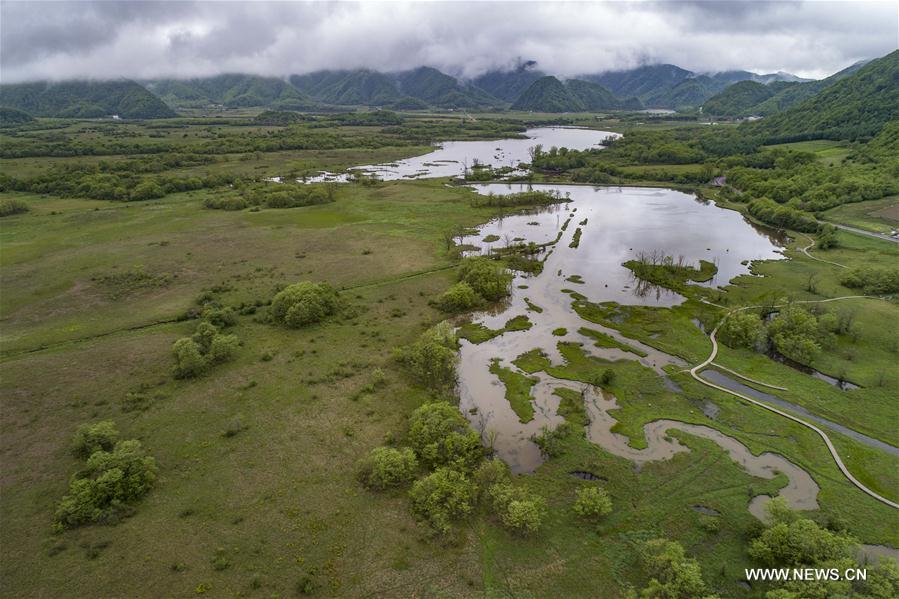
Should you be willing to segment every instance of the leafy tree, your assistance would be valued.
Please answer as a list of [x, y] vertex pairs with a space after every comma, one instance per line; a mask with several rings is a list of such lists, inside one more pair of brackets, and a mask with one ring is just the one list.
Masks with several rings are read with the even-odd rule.
[[174, 372], [176, 378], [189, 378], [197, 376], [203, 373], [208, 368], [208, 363], [203, 353], [199, 344], [191, 338], [187, 337], [177, 340], [172, 347], [176, 362]]
[[337, 292], [328, 284], [305, 281], [290, 285], [274, 296], [271, 307], [271, 314], [274, 321], [292, 328], [297, 328], [320, 321], [335, 312], [338, 307], [338, 299]]
[[415, 379], [420, 383], [437, 390], [443, 390], [451, 388], [456, 383], [456, 363], [458, 359], [458, 344], [455, 333], [451, 325], [446, 322], [442, 322], [424, 332], [415, 343], [408, 346], [396, 349], [394, 353], [397, 360], [404, 364]]
[[471, 310], [481, 304], [483, 300], [467, 282], [458, 282], [441, 295], [437, 302], [441, 310], [448, 312], [463, 312]]
[[363, 483], [370, 488], [383, 489], [403, 484], [413, 479], [418, 463], [414, 451], [408, 448], [399, 449], [388, 447], [379, 447], [372, 450], [367, 458], [361, 462], [359, 476]]
[[474, 486], [465, 474], [450, 468], [439, 468], [430, 475], [414, 483], [410, 492], [413, 512], [428, 523], [437, 532], [445, 534], [452, 530], [452, 522], [467, 515], [472, 511], [475, 497]]
[[449, 465], [464, 471], [471, 471], [483, 457], [483, 451], [478, 434], [469, 427], [468, 423], [456, 407], [446, 402], [433, 402], [421, 406], [414, 411], [410, 419], [409, 440], [417, 454], [425, 465], [432, 467]]
[[500, 265], [489, 259], [481, 257], [465, 258], [459, 268], [459, 277], [460, 281], [467, 283], [477, 294], [489, 301], [496, 301], [509, 294], [511, 283], [513, 277]]
[[749, 551], [750, 556], [766, 565], [782, 567], [819, 564], [831, 560], [850, 557], [856, 546], [855, 540], [850, 537], [822, 528], [812, 520], [804, 518], [798, 518], [790, 522], [778, 522], [769, 527], [757, 538], [752, 541]]
[[490, 491], [494, 485], [510, 482], [511, 474], [509, 468], [501, 459], [486, 459], [475, 470], [472, 477], [480, 500], [488, 496]]
[[86, 468], [77, 474], [70, 483], [69, 491], [60, 502], [56, 514], [57, 523], [60, 529], [114, 518], [130, 503], [146, 494], [154, 484], [157, 474], [156, 461], [147, 455], [138, 440], [119, 441], [111, 451], [97, 450], [87, 460]]
[[83, 424], [79, 426], [73, 438], [72, 445], [73, 453], [77, 456], [85, 459], [95, 452], [100, 450], [107, 451], [112, 450], [118, 439], [119, 434], [115, 422], [106, 420], [91, 424]]
[[711, 598], [707, 591], [699, 564], [695, 559], [686, 557], [685, 551], [679, 543], [663, 539], [653, 539], [645, 543], [642, 550], [642, 560], [651, 579], [647, 587], [642, 590], [640, 596], [646, 598], [680, 599]]
[[776, 349], [785, 356], [802, 363], [808, 363], [821, 349], [818, 323], [814, 315], [797, 306], [788, 306], [779, 313], [768, 325], [768, 334]]
[[231, 360], [237, 352], [239, 345], [239, 341], [237, 335], [227, 335], [215, 334], [212, 339], [206, 358], [210, 364], [217, 364]]
[[719, 329], [718, 335], [724, 343], [734, 348], [743, 347], [753, 349], [765, 343], [767, 335], [764, 325], [758, 315], [750, 311], [741, 311], [730, 314]]
[[546, 507], [543, 498], [528, 492], [507, 482], [501, 482], [493, 485], [488, 492], [494, 510], [505, 527], [523, 534], [528, 534], [536, 532], [541, 528], [546, 514]]
[[606, 490], [599, 486], [590, 486], [577, 489], [576, 494], [576, 500], [573, 507], [576, 514], [583, 518], [592, 520], [597, 519], [608, 514], [612, 511], [612, 502], [611, 498]]

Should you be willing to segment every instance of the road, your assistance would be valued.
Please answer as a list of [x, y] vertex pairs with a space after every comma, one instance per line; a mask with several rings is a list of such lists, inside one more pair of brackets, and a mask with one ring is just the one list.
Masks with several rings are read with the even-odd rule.
[[895, 243], [899, 243], [899, 237], [893, 237], [887, 234], [877, 233], [833, 222], [829, 223], [840, 229], [854, 233], [878, 239], [886, 240]]
[[[765, 403], [713, 383], [701, 377], [698, 372], [713, 362], [718, 352], [718, 347], [716, 335], [723, 322], [732, 314], [736, 312], [760, 307], [762, 306], [747, 306], [734, 309], [727, 313], [712, 331], [709, 338], [712, 344], [712, 351], [705, 361], [689, 370], [693, 378], [702, 384], [736, 397], [786, 418], [814, 431], [822, 438], [836, 464], [845, 477], [855, 486], [865, 493], [884, 504], [899, 510], [898, 504], [880, 495], [868, 488], [854, 477], [845, 465], [832, 442], [825, 432], [816, 426], [799, 418]], [[862, 296], [845, 296], [820, 300], [797, 301], [792, 303], [805, 303], [814, 304], [853, 299], [881, 299], [874, 296]], [[768, 307], [782, 307], [789, 304], [781, 304]]]

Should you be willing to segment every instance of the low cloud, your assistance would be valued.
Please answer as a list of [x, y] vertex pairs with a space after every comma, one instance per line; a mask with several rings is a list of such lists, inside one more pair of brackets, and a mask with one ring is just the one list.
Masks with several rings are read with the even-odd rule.
[[519, 60], [536, 60], [542, 70], [564, 76], [628, 68], [641, 64], [667, 62], [700, 72], [740, 69], [768, 72], [781, 70], [820, 78], [862, 59], [883, 55], [896, 49], [899, 15], [894, 2], [483, 2], [350, 3], [264, 2], [4, 2], [0, 6], [0, 81], [9, 82], [41, 79], [195, 77], [235, 71], [278, 76], [324, 69], [367, 68], [393, 72], [427, 64], [461, 77], [473, 77], [487, 70], [512, 66]]

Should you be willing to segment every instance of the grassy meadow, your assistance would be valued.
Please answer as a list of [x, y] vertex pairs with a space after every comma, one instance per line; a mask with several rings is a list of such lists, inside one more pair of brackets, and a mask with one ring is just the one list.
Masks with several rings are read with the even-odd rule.
[[[771, 480], [752, 478], [711, 441], [672, 432], [691, 451], [641, 468], [588, 442], [581, 432], [587, 415], [575, 407], [565, 417], [574, 427], [560, 439], [560, 452], [531, 475], [517, 476], [513, 482], [547, 501], [545, 526], [531, 537], [511, 533], [482, 505], [447, 538], [436, 537], [411, 514], [406, 488], [373, 493], [357, 481], [357, 463], [374, 447], [406, 440], [409, 414], [434, 394], [414, 381], [391, 354], [446, 317], [432, 302], [455, 282], [459, 256], [448, 239], [497, 215], [497, 210], [474, 202], [475, 193], [441, 179], [337, 185], [330, 203], [289, 209], [212, 210], [203, 202], [229, 190], [207, 187], [143, 201], [117, 202], [26, 191], [1, 191], [0, 200], [20, 200], [30, 210], [0, 220], [0, 398], [1, 506], [0, 595], [10, 597], [398, 597], [595, 596], [622, 597], [649, 582], [639, 558], [640, 542], [660, 535], [679, 542], [700, 563], [707, 585], [722, 597], [762, 597], [766, 588], [740, 586], [748, 544], [761, 525], [746, 509], [752, 496], [775, 492], [787, 482], [783, 474]], [[899, 546], [897, 513], [849, 485], [813, 432], [697, 383], [685, 371], [668, 372], [682, 392], [671, 391], [656, 373], [634, 361], [605, 362], [567, 345], [562, 364], [531, 358], [529, 370], [587, 383], [611, 369], [617, 428], [636, 447], [644, 447], [643, 424], [665, 417], [714, 427], [746, 444], [753, 452], [776, 451], [808, 471], [820, 487], [817, 522], [839, 521], [862, 542]], [[895, 426], [899, 307], [895, 299], [852, 300], [856, 336], [841, 336], [832, 350], [816, 355], [811, 367], [862, 385], [862, 390], [842, 391], [753, 352], [722, 346], [717, 362], [756, 379], [789, 388], [782, 398], [883, 441], [899, 446]], [[691, 318], [712, 327], [725, 310], [699, 301], [703, 297], [725, 308], [855, 294], [840, 283], [841, 268], [809, 258], [797, 249], [808, 244], [799, 236], [786, 249], [789, 260], [754, 263], [752, 276], [740, 277], [723, 290], [704, 288], [676, 309], [623, 309], [576, 300], [582, 316], [697, 364], [712, 347]], [[455, 129], [458, 139], [486, 138], [509, 127], [558, 122], [558, 115], [479, 115], [477, 124], [455, 115], [424, 115], [394, 134], [377, 127], [334, 125], [347, 147], [215, 153], [211, 163], [170, 169], [166, 174], [188, 177], [222, 174], [260, 178], [394, 160], [426, 152], [431, 139], [420, 132]], [[174, 151], [241, 135], [260, 143], [284, 128], [195, 118], [162, 122], [172, 127], [85, 122], [55, 123], [0, 136], [35, 155], [0, 158], [0, 172], [27, 178], [53, 168], [128, 159], [155, 144], [169, 144]], [[121, 522], [54, 530], [54, 511], [81, 463], [69, 451], [78, 424], [114, 420], [124, 439], [139, 439], [160, 468], [155, 486]], [[203, 300], [235, 309], [236, 357], [191, 380], [173, 377], [172, 343], [193, 332]], [[275, 326], [266, 317], [269, 301], [283, 286], [306, 280], [330, 283], [344, 306], [336, 316], [298, 330]], [[855, 477], [887, 497], [899, 498], [899, 460], [834, 432], [833, 439]], [[838, 247], [811, 254], [848, 266], [896, 264], [899, 246], [840, 231]], [[584, 483], [575, 472], [589, 472], [601, 479], [615, 507], [599, 524], [585, 524], [570, 508]], [[523, 421], [532, 414], [528, 378], [506, 368], [507, 394]], [[123, 139], [133, 153], [63, 156], [39, 155], [44, 147], [106, 147]], [[634, 124], [591, 114], [571, 123], [612, 130]], [[856, 204], [836, 209], [849, 225], [883, 206]], [[843, 148], [826, 145], [803, 148], [838, 163]], [[627, 165], [629, 176], [650, 176], [658, 166]], [[699, 164], [661, 165], [678, 173], [698, 173]], [[721, 512], [713, 528], [695, 506]], [[714, 420], [702, 414], [705, 401], [719, 408]]]

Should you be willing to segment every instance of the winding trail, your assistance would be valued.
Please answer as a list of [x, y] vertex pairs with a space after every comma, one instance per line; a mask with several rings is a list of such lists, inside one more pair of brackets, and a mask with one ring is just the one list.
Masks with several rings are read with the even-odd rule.
[[[862, 491], [877, 500], [895, 509], [899, 509], [898, 504], [880, 495], [868, 488], [854, 477], [845, 465], [832, 442], [825, 432], [816, 426], [799, 418], [760, 401], [705, 380], [699, 375], [699, 371], [711, 364], [717, 355], [718, 349], [716, 334], [721, 326], [732, 313], [761, 307], [763, 306], [746, 306], [730, 310], [715, 327], [709, 337], [712, 344], [712, 351], [705, 361], [690, 369], [691, 376], [700, 383], [715, 389], [734, 396], [786, 418], [810, 429], [817, 433], [823, 440], [836, 464], [840, 470], [850, 482]], [[818, 300], [797, 301], [792, 303], [814, 304], [853, 299], [881, 299], [876, 296], [856, 295]], [[780, 304], [772, 307], [783, 307], [790, 304]]]
[[842, 264], [826, 260], [813, 256], [809, 252], [809, 250], [814, 247], [815, 243], [814, 239], [807, 235], [800, 233], [810, 241], [810, 245], [800, 248], [800, 251], [808, 257], [813, 260], [837, 266], [843, 268], [848, 268], [847, 266]]

